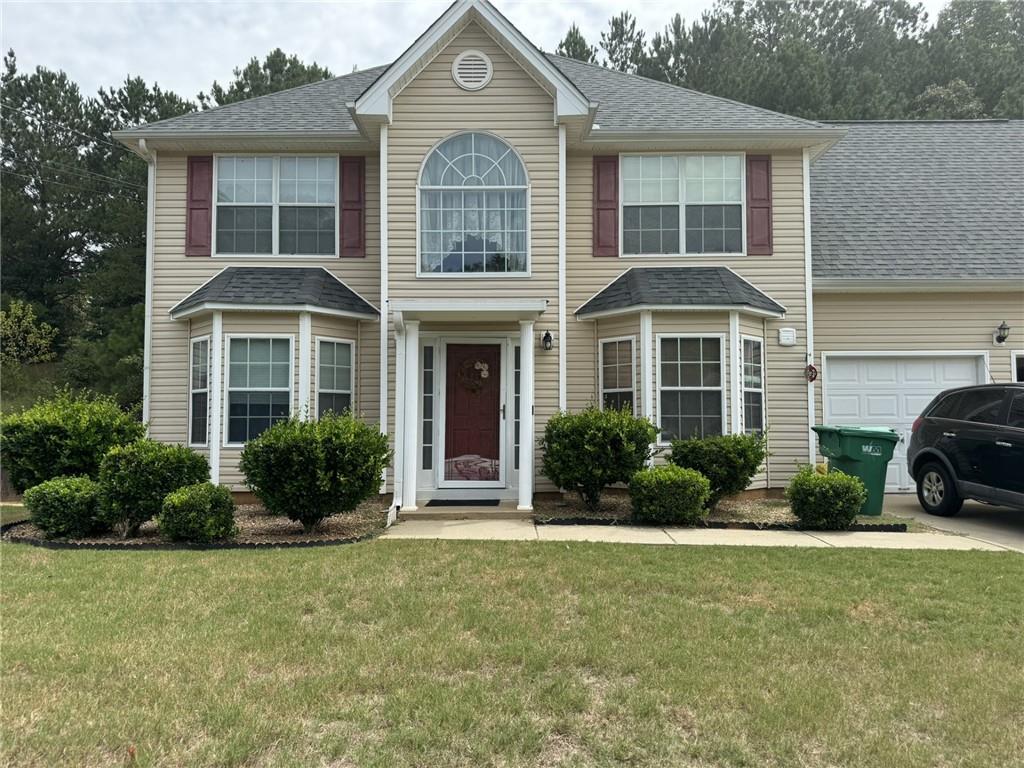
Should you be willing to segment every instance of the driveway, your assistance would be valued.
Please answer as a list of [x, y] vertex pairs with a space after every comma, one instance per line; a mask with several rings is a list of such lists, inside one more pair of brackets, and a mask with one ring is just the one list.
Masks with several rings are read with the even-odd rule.
[[930, 515], [922, 510], [914, 494], [890, 494], [885, 497], [884, 513], [892, 515], [910, 517], [936, 529], [969, 536], [1024, 552], [1024, 511], [986, 505], [973, 501], [967, 501], [957, 516], [949, 518]]

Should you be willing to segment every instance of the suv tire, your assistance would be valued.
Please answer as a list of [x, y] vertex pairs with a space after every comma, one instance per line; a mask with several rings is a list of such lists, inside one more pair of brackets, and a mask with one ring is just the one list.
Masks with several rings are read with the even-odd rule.
[[943, 465], [937, 462], [928, 462], [921, 467], [917, 474], [917, 494], [920, 505], [928, 513], [934, 515], [948, 517], [956, 515], [960, 510], [963, 504], [963, 500], [957, 491], [955, 483], [951, 475]]

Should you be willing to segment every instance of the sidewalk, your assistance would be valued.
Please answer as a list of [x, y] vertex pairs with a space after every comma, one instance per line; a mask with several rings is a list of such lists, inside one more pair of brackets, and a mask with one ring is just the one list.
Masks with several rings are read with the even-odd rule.
[[384, 540], [406, 539], [526, 541], [574, 541], [666, 545], [774, 546], [909, 549], [1016, 551], [1011, 548], [968, 536], [933, 533], [764, 531], [751, 530], [641, 527], [624, 525], [601, 526], [587, 525], [535, 525], [531, 520], [407, 520], [396, 523], [380, 537]]

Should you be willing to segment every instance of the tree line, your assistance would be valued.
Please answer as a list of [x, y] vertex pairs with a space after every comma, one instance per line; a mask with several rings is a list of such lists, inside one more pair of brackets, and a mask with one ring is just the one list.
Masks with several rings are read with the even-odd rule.
[[[20, 72], [13, 50], [6, 55], [0, 83], [0, 221], [2, 268], [0, 291], [0, 356], [4, 410], [14, 408], [55, 386], [86, 387], [116, 396], [126, 407], [141, 401], [144, 304], [146, 164], [111, 138], [112, 131], [233, 102], [332, 77], [330, 70], [277, 50], [234, 70], [233, 78], [189, 99], [129, 75], [122, 84], [86, 96], [66, 73], [41, 67]], [[738, 0], [718, 3], [689, 25], [678, 14], [650, 38], [627, 10], [611, 18], [595, 46], [573, 24], [556, 51], [581, 60], [810, 119], [865, 119], [1022, 117], [1024, 108], [1024, 1], [957, 0], [946, 7], [932, 25], [921, 7], [902, 0]]]

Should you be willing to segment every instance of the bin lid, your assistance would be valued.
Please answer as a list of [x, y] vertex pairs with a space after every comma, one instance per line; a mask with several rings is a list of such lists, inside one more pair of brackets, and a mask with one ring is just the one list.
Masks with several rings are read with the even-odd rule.
[[842, 436], [851, 437], [862, 437], [866, 439], [877, 439], [890, 440], [895, 443], [899, 441], [899, 435], [893, 429], [884, 427], [850, 426], [840, 426], [823, 425], [811, 427], [814, 431], [820, 433], [820, 431], [837, 432]]

